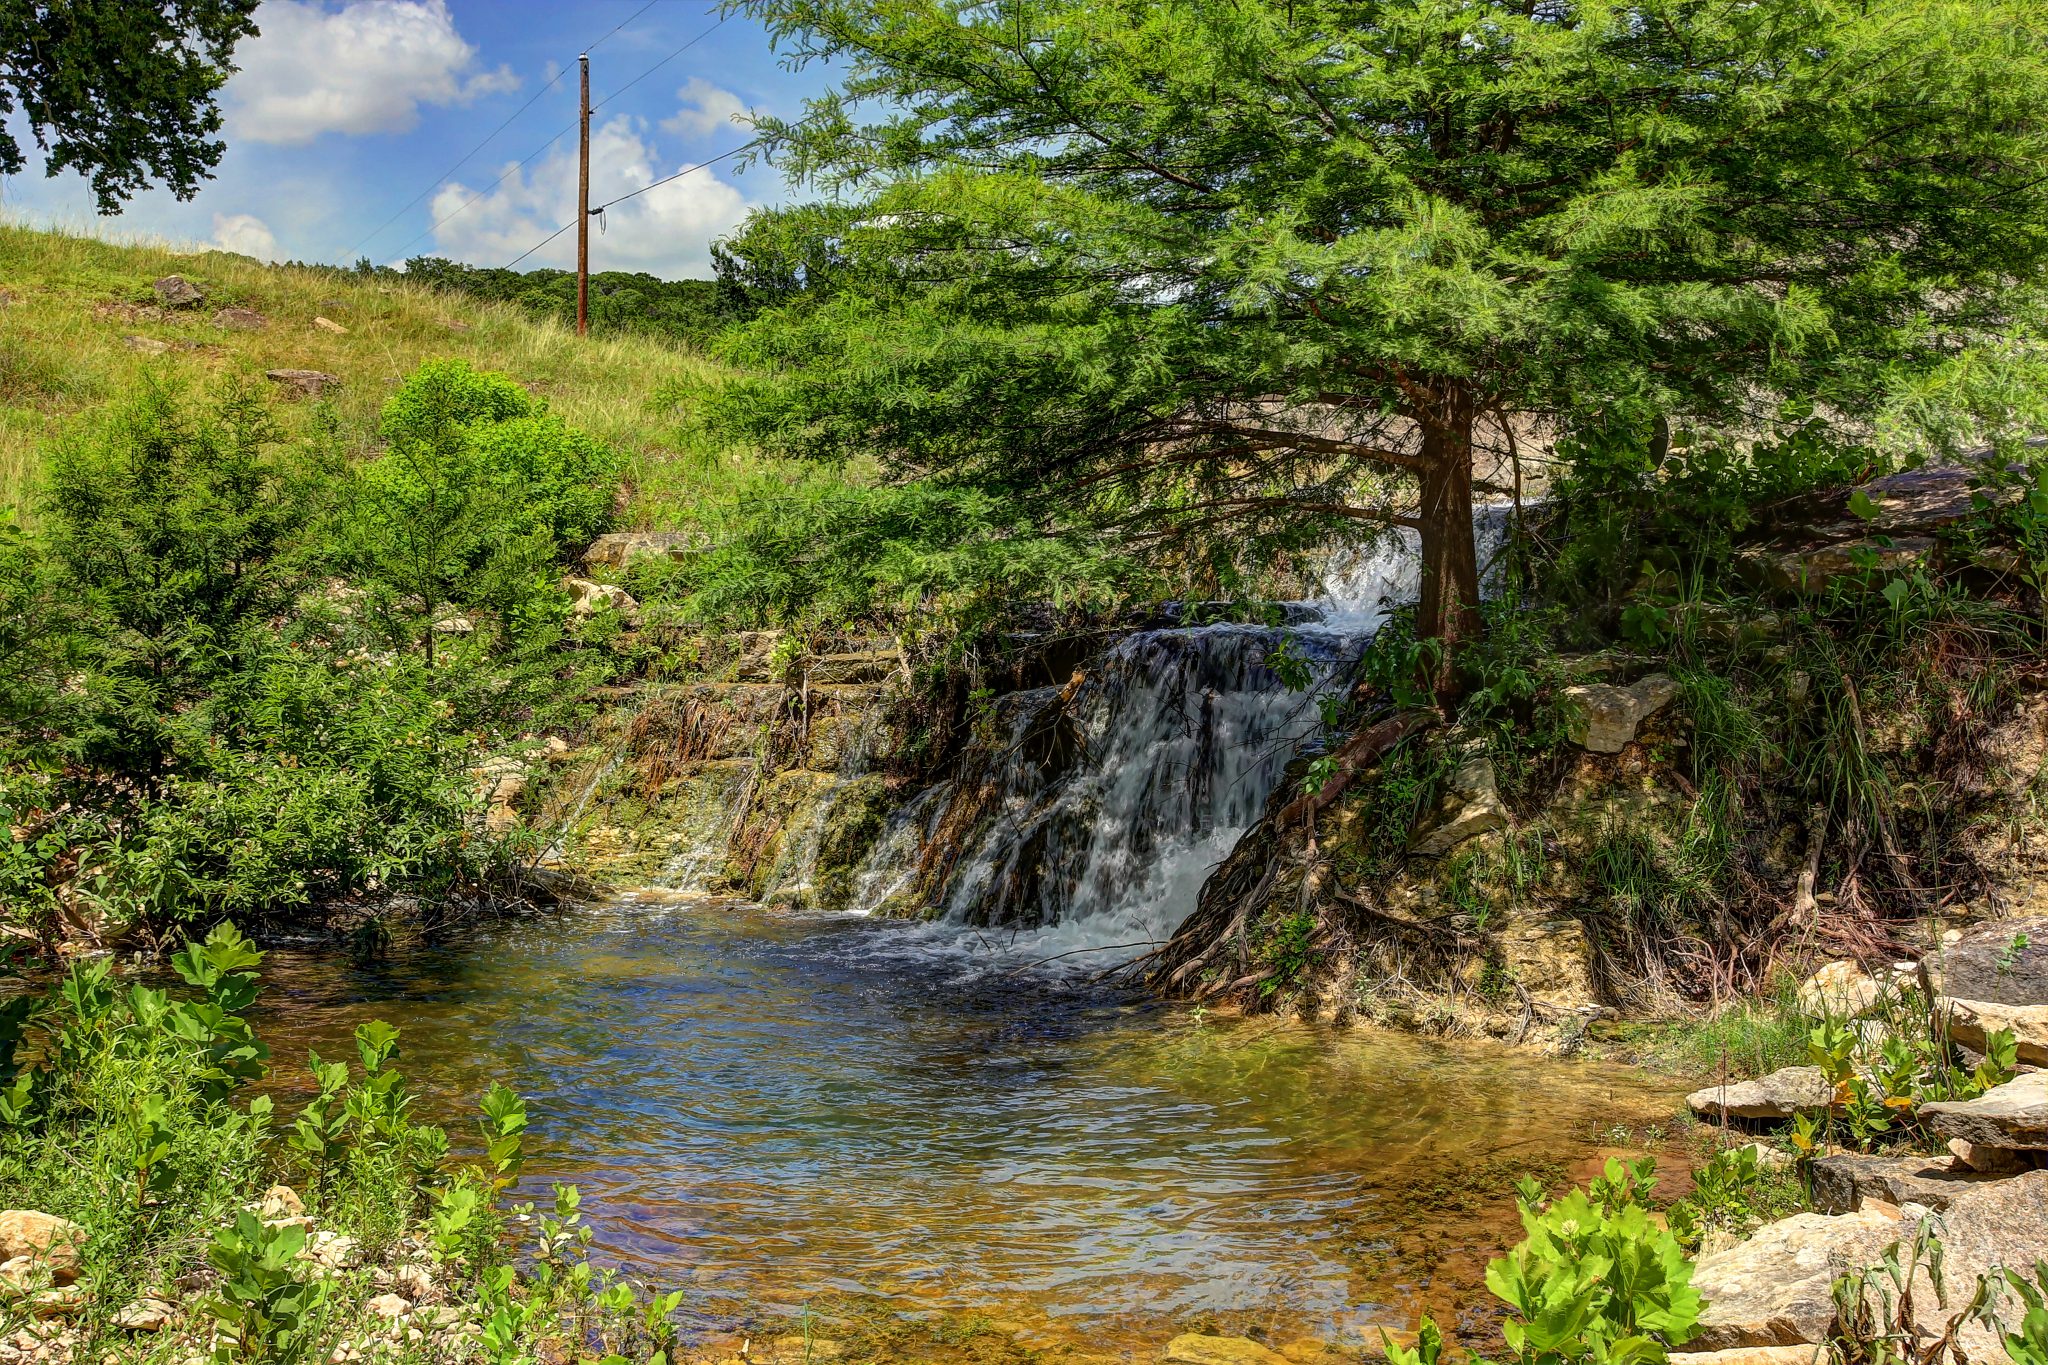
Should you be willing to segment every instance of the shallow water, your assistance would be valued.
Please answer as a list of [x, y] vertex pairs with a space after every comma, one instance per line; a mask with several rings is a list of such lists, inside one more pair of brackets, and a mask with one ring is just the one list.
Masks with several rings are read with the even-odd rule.
[[530, 1097], [532, 1194], [556, 1179], [580, 1186], [601, 1255], [659, 1283], [686, 1284], [702, 1324], [784, 1312], [836, 1291], [880, 1294], [902, 1311], [969, 1310], [1007, 1321], [1027, 1341], [1134, 1350], [1193, 1324], [1344, 1342], [1381, 1325], [1407, 1328], [1423, 1305], [1451, 1322], [1481, 1314], [1480, 1266], [1514, 1235], [1508, 1185], [1522, 1172], [1557, 1174], [1593, 1154], [1607, 1128], [1666, 1120], [1675, 1107], [1668, 1091], [1621, 1068], [1554, 1063], [1383, 1033], [1216, 1020], [970, 952], [906, 924], [784, 915], [731, 903], [639, 900], [489, 930], [364, 967], [317, 955], [275, 954], [262, 1029], [286, 1071], [311, 1047], [340, 1056], [356, 1023], [384, 1017], [403, 1029], [403, 1059], [429, 1117], [458, 1127], [488, 1081], [502, 1078]]

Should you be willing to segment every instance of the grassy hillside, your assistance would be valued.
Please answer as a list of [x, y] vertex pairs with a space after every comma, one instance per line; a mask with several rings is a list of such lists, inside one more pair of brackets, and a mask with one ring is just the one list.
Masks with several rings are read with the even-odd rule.
[[[630, 456], [629, 483], [637, 497], [626, 519], [647, 521], [690, 499], [694, 482], [734, 472], [724, 460], [679, 460], [684, 441], [673, 396], [680, 383], [712, 374], [710, 362], [670, 343], [647, 337], [585, 338], [509, 304], [485, 304], [387, 277], [367, 279], [332, 269], [269, 266], [232, 254], [119, 244], [0, 223], [0, 506], [29, 507], [42, 452], [130, 389], [165, 377], [200, 387], [242, 379], [271, 391], [287, 432], [302, 431], [320, 405], [297, 400], [262, 376], [268, 368], [312, 369], [339, 375], [344, 384], [329, 400], [349, 440], [369, 447], [381, 404], [399, 379], [427, 358], [449, 356], [507, 372], [574, 424], [615, 444]], [[157, 316], [153, 280], [179, 273], [206, 292], [203, 304]], [[225, 308], [252, 309], [267, 320], [260, 330], [235, 330], [213, 320]], [[316, 317], [341, 325], [346, 333], [316, 327]]]

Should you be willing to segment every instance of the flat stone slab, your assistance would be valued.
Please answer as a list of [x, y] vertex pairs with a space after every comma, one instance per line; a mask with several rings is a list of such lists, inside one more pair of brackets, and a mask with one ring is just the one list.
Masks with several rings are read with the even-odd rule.
[[1833, 1097], [1833, 1088], [1819, 1067], [1803, 1066], [1782, 1069], [1767, 1076], [1728, 1085], [1708, 1087], [1693, 1093], [1686, 1102], [1694, 1113], [1705, 1119], [1786, 1120], [1801, 1112], [1813, 1112], [1827, 1108]]
[[2018, 1060], [2028, 1065], [2048, 1067], [2048, 1003], [2028, 1005], [1943, 997], [1941, 1003], [1947, 1012], [1949, 1034], [1956, 1043], [1981, 1053], [1986, 1051], [1989, 1033], [2002, 1031], [2011, 1033], [2015, 1040]]
[[1275, 1351], [1243, 1337], [1226, 1337], [1189, 1333], [1172, 1338], [1161, 1357], [1165, 1365], [1289, 1365], [1287, 1359]]
[[1831, 1284], [1842, 1272], [1875, 1263], [1886, 1246], [1913, 1231], [1898, 1209], [1874, 1203], [1854, 1213], [1836, 1216], [1807, 1212], [1767, 1225], [1746, 1241], [1698, 1260], [1691, 1284], [1705, 1299], [1698, 1334], [1687, 1346], [1698, 1352], [1820, 1343], [1835, 1317]]
[[1921, 1106], [1921, 1116], [1941, 1136], [1985, 1147], [2026, 1150], [2048, 1149], [2048, 1072], [2035, 1072], [2018, 1077], [1967, 1102], [1938, 1102]]
[[1853, 1212], [1871, 1199], [1898, 1206], [1913, 1204], [1937, 1211], [1948, 1209], [1961, 1195], [1998, 1176], [1978, 1172], [1947, 1158], [1902, 1157], [1898, 1158], [1844, 1153], [1818, 1158], [1810, 1166], [1814, 1207], [1820, 1212], [1834, 1214]]
[[1564, 694], [1563, 705], [1568, 737], [1590, 753], [1616, 754], [1635, 739], [1640, 723], [1669, 703], [1678, 693], [1677, 683], [1664, 673], [1653, 673], [1624, 688], [1600, 682], [1569, 687]]

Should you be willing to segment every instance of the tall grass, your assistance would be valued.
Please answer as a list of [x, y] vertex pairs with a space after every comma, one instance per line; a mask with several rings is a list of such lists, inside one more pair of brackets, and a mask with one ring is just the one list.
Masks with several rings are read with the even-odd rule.
[[[377, 413], [394, 385], [426, 358], [455, 357], [507, 373], [549, 402], [567, 421], [610, 442], [626, 454], [634, 501], [623, 518], [631, 525], [676, 520], [699, 501], [759, 465], [745, 453], [702, 447], [689, 428], [686, 395], [721, 373], [715, 363], [672, 342], [643, 336], [588, 337], [505, 304], [486, 304], [388, 278], [368, 279], [325, 267], [271, 266], [228, 253], [124, 243], [0, 222], [0, 285], [12, 302], [0, 302], [0, 507], [13, 505], [32, 519], [33, 493], [49, 446], [152, 377], [170, 377], [195, 385], [282, 368], [321, 370], [341, 377], [343, 387], [327, 404], [289, 403], [281, 391], [275, 406], [289, 433], [302, 436], [329, 412], [344, 449], [367, 450], [374, 439]], [[203, 305], [157, 318], [135, 311], [155, 303], [152, 281], [178, 273], [207, 291]], [[224, 307], [252, 308], [269, 320], [263, 330], [237, 331], [214, 325], [213, 315]], [[316, 327], [316, 317], [342, 325], [346, 333]]]

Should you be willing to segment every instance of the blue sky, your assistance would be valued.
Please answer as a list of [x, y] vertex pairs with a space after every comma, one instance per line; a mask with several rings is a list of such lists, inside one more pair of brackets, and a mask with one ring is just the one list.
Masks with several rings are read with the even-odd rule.
[[[822, 70], [785, 71], [759, 28], [740, 16], [719, 23], [714, 6], [693, 0], [267, 0], [256, 11], [262, 35], [243, 44], [224, 96], [226, 151], [214, 180], [185, 204], [159, 191], [139, 196], [117, 217], [99, 219], [78, 176], [45, 179], [32, 151], [29, 170], [0, 182], [0, 211], [34, 222], [216, 245], [269, 259], [394, 262], [432, 253], [487, 266], [503, 265], [574, 216], [576, 55], [592, 49], [593, 202], [601, 202], [743, 143], [750, 134], [732, 115], [752, 109], [791, 114], [829, 78]], [[593, 269], [636, 269], [667, 276], [708, 275], [708, 245], [755, 206], [780, 201], [786, 191], [771, 167], [724, 162], [614, 208], [593, 237]], [[520, 267], [573, 264], [572, 230], [526, 258]], [[531, 98], [534, 103], [458, 169], [449, 168]], [[521, 169], [512, 165], [546, 146]]]

